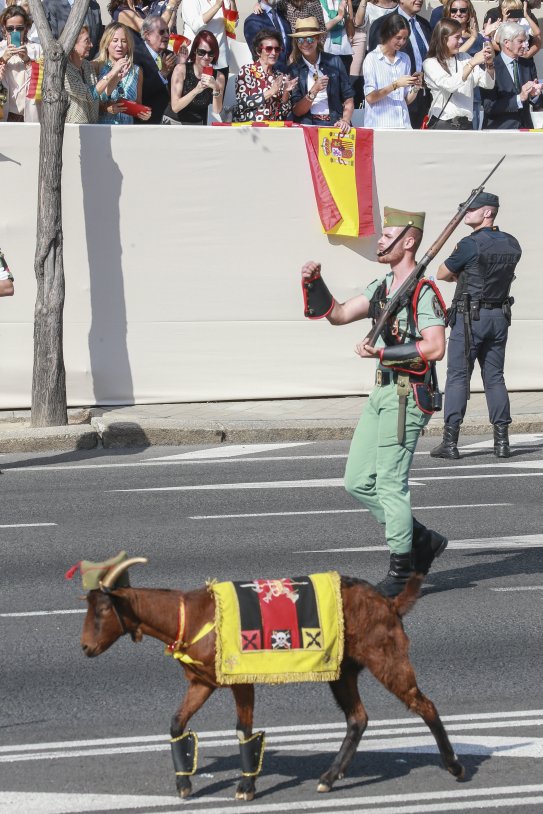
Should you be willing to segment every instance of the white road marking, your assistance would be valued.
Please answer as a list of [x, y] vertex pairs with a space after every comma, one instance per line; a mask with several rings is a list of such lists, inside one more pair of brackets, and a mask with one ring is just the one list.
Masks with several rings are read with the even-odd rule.
[[[367, 509], [356, 508], [354, 509], [340, 509], [318, 510], [276, 512], [206, 515], [189, 516], [189, 519], [196, 520], [249, 518], [285, 516], [308, 515], [340, 514], [347, 513], [369, 513]], [[412, 507], [413, 511], [436, 510], [443, 510], [465, 508], [469, 509], [476, 508], [491, 508], [509, 506], [514, 504], [506, 503], [479, 503], [474, 504], [457, 504], [425, 506]]]
[[[519, 727], [543, 723], [543, 709], [530, 709], [442, 715], [441, 720], [450, 728], [491, 728], [496, 726]], [[0, 753], [7, 753], [43, 750], [67, 749], [89, 747], [169, 742], [169, 735], [164, 733], [157, 735], [148, 735], [67, 741], [43, 742], [33, 742], [29, 744], [15, 744], [0, 746]], [[389, 727], [395, 727], [399, 733], [410, 732], [421, 727], [421, 720], [417, 715], [406, 718], [380, 719], [369, 722], [364, 738], [381, 736], [390, 732]], [[303, 728], [309, 738], [322, 736], [324, 731], [336, 731], [342, 734], [345, 730], [345, 723], [340, 721], [330, 723], [304, 724]], [[274, 726], [262, 724], [268, 737], [286, 738], [290, 733], [300, 733], [300, 725], [288, 725]], [[201, 743], [219, 738], [232, 739], [233, 729], [198, 732]], [[424, 725], [421, 731], [428, 731]], [[231, 743], [238, 743], [235, 738]]]
[[16, 612], [8, 613], [0, 613], [0, 618], [27, 617], [43, 616], [63, 614], [77, 614], [86, 613], [86, 608], [82, 608], [80, 609], [65, 609], [42, 611]]
[[543, 586], [517, 586], [513, 587], [492, 588], [489, 590], [500, 592], [517, 592], [526, 591], [543, 590]]
[[216, 459], [247, 455], [257, 453], [266, 452], [277, 449], [285, 449], [303, 446], [307, 445], [312, 442], [294, 442], [290, 443], [248, 444], [224, 444], [219, 447], [209, 448], [147, 459], [150, 462], [159, 461]]
[[[510, 434], [509, 439], [510, 445], [516, 444], [525, 445], [535, 445], [543, 443], [543, 434], [539, 433], [531, 434], [525, 433], [523, 434]], [[493, 438], [480, 442], [476, 442], [472, 444], [463, 444], [460, 450], [492, 449], [494, 445]]]
[[[461, 540], [449, 540], [448, 548], [461, 549], [482, 549], [487, 548], [491, 549], [502, 548], [522, 548], [539, 547], [543, 546], [543, 534], [511, 536], [489, 538], [476, 538]], [[310, 553], [339, 553], [362, 552], [370, 552], [388, 550], [388, 546], [373, 546], [342, 548], [331, 548], [308, 550], [296, 550], [291, 553], [305, 554]]]
[[[515, 712], [444, 716], [448, 731], [454, 734], [454, 749], [461, 754], [543, 758], [543, 737], [488, 735], [488, 730], [543, 726], [542, 710]], [[120, 755], [170, 750], [169, 741], [165, 735], [12, 745], [0, 747], [0, 763], [9, 763], [56, 759]], [[376, 722], [369, 726], [364, 742], [370, 751], [437, 753], [435, 741], [425, 725], [416, 718]], [[331, 751], [339, 748], [345, 729], [345, 723], [307, 725], [302, 733], [299, 726], [266, 727], [268, 743], [277, 751]], [[200, 748], [234, 747], [239, 744], [233, 730], [199, 733]], [[481, 735], [469, 735], [465, 732], [479, 730]]]
[[[319, 812], [323, 814], [331, 814], [341, 809], [384, 814], [429, 814], [433, 812], [464, 811], [538, 804], [543, 801], [543, 784], [496, 787], [483, 789], [459, 788], [430, 792], [418, 791], [410, 793], [345, 797], [334, 796], [333, 803], [328, 796], [319, 799], [316, 794], [309, 800], [284, 801], [279, 803], [255, 803], [232, 804], [232, 797], [202, 797], [190, 798], [182, 803], [173, 794], [169, 796], [99, 794], [70, 794], [39, 792], [0, 792], [0, 805], [3, 811], [23, 811], [27, 814], [73, 814], [77, 812], [104, 811], [131, 809], [175, 807], [178, 812], [181, 808], [187, 814], [204, 811], [237, 814], [280, 814], [293, 811]], [[218, 807], [219, 801], [227, 805]], [[213, 807], [204, 809], [205, 804]]]
[[48, 523], [29, 523], [7, 524], [0, 524], [0, 528], [21, 528], [40, 527], [44, 527], [57, 526], [57, 523], [47, 522]]

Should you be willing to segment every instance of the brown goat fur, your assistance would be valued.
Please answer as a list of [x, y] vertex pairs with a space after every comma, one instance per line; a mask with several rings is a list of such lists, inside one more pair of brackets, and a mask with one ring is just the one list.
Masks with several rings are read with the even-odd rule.
[[[339, 680], [330, 683], [332, 693], [345, 715], [348, 729], [339, 751], [328, 770], [320, 778], [318, 791], [330, 791], [336, 779], [343, 777], [356, 751], [368, 720], [357, 686], [358, 673], [365, 667], [413, 712], [421, 716], [433, 734], [447, 770], [459, 780], [463, 775], [463, 769], [452, 748], [435, 706], [420, 692], [408, 654], [409, 642], [400, 619], [415, 605], [423, 579], [421, 575], [413, 574], [401, 594], [392, 600], [384, 597], [366, 582], [350, 577], [341, 577], [345, 632], [344, 656]], [[129, 633], [136, 642], [144, 635], [151, 635], [168, 645], [176, 639], [179, 602], [183, 599], [186, 611], [185, 641], [190, 642], [206, 622], [213, 622], [215, 617], [214, 597], [206, 588], [184, 593], [174, 590], [121, 588], [90, 591], [87, 596], [88, 608], [81, 638], [81, 645], [86, 655], [92, 657], [104, 653], [122, 634]], [[215, 634], [214, 630], [184, 650], [189, 656], [203, 665], [182, 664], [189, 686], [181, 705], [172, 719], [170, 732], [173, 739], [180, 740], [190, 719], [201, 707], [218, 686], [215, 673]], [[253, 737], [254, 684], [231, 685], [237, 711], [236, 730], [241, 743]], [[244, 774], [237, 785], [236, 799], [251, 800], [255, 793], [255, 777]], [[191, 780], [185, 773], [175, 772], [178, 793], [183, 797], [191, 793]]]

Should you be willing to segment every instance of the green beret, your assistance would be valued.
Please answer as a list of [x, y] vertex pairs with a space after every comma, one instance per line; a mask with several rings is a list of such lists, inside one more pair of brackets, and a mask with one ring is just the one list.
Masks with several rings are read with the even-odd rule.
[[411, 212], [384, 206], [384, 216], [383, 225], [386, 227], [399, 227], [412, 226], [424, 231], [425, 212]]
[[[121, 562], [127, 559], [127, 553], [122, 550], [119, 554], [105, 561], [100, 562], [96, 562], [81, 560], [79, 564], [79, 569], [81, 574], [83, 590], [86, 592], [99, 588], [99, 583], [111, 568]], [[114, 587], [129, 587], [129, 580], [128, 571], [124, 571], [119, 577]]]

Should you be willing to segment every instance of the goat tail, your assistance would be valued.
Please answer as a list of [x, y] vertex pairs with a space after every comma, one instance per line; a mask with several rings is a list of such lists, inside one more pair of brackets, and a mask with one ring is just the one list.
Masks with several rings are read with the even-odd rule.
[[424, 575], [419, 573], [412, 573], [403, 590], [393, 601], [394, 608], [399, 617], [403, 617], [413, 608], [419, 596], [422, 585], [424, 581]]

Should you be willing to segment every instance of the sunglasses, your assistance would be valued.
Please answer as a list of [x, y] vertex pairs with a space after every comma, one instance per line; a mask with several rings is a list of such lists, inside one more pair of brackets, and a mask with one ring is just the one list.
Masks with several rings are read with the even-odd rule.
[[316, 38], [312, 36], [308, 36], [306, 37], [299, 37], [298, 39], [298, 43], [301, 44], [305, 43], [309, 45], [314, 43], [316, 40]]
[[158, 34], [162, 36], [162, 35], [169, 34], [169, 30], [165, 28], [161, 28], [156, 30]]
[[283, 49], [281, 47], [277, 46], [263, 46], [261, 50], [268, 54], [275, 53], [279, 54]]
[[205, 49], [197, 48], [195, 52], [198, 57], [204, 58], [206, 57], [211, 60], [213, 59], [213, 52]]
[[21, 32], [25, 31], [25, 26], [6, 26], [6, 31], [8, 32], [12, 32], [17, 31]]
[[457, 14], [467, 14], [469, 11], [467, 7], [463, 7], [465, 8], [451, 8], [451, 13], [452, 15]]

